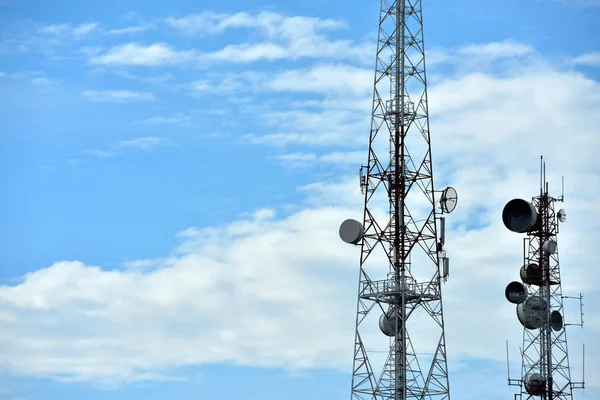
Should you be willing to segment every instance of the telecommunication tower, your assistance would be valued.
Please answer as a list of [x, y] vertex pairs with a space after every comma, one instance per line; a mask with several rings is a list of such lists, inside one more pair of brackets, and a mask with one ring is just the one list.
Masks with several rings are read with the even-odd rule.
[[[516, 304], [516, 312], [518, 320], [523, 326], [523, 337], [521, 379], [510, 379], [510, 365], [507, 378], [509, 385], [520, 387], [520, 393], [515, 394], [515, 399], [572, 399], [572, 389], [584, 388], [584, 379], [580, 382], [572, 382], [570, 372], [567, 342], [566, 326], [575, 325], [583, 328], [582, 295], [578, 297], [562, 296], [557, 239], [560, 224], [566, 221], [566, 213], [564, 209], [555, 210], [556, 202], [564, 202], [564, 190], [559, 198], [551, 197], [548, 192], [548, 185], [545, 174], [545, 164], [542, 156], [540, 168], [540, 194], [530, 202], [520, 199], [513, 199], [506, 204], [502, 213], [503, 222], [508, 230], [518, 233], [528, 233], [523, 243], [523, 265], [520, 271], [521, 282], [513, 281], [506, 286], [505, 295], [510, 303]], [[564, 298], [574, 298], [580, 301], [580, 324], [564, 324], [563, 319], [563, 302]], [[508, 342], [507, 344], [507, 365], [508, 363]]]
[[451, 186], [439, 193], [434, 190], [429, 124], [421, 0], [381, 0], [368, 160], [359, 170], [361, 191], [365, 194], [363, 222], [349, 219], [341, 224], [339, 232], [343, 241], [361, 248], [351, 399], [450, 399], [443, 313], [441, 283], [448, 278], [449, 261], [444, 250], [445, 220], [442, 214], [452, 212], [457, 205], [457, 193]]

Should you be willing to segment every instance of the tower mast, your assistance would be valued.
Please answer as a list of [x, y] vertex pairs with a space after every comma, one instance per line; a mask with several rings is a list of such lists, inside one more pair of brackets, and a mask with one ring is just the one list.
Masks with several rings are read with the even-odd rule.
[[[421, 0], [381, 0], [368, 162], [360, 168], [360, 186], [365, 196], [363, 221], [345, 220], [340, 227], [340, 236], [345, 242], [360, 246], [361, 251], [351, 399], [450, 399], [449, 392], [441, 285], [447, 278], [449, 262], [444, 250], [445, 220], [440, 214], [453, 212], [457, 201], [456, 191], [450, 187], [442, 191], [439, 202], [434, 191], [427, 95]], [[420, 340], [410, 339], [409, 326], [413, 334], [418, 331]], [[386, 203], [389, 211], [386, 216], [380, 212]], [[426, 321], [418, 321], [417, 316], [424, 317]], [[372, 280], [369, 275], [380, 275]]]
[[[572, 389], [584, 387], [584, 382], [575, 382], [571, 381], [567, 343], [566, 325], [563, 321], [563, 299], [571, 297], [562, 295], [562, 290], [557, 239], [559, 224], [566, 221], [566, 212], [562, 209], [556, 211], [556, 203], [564, 201], [564, 192], [558, 199], [549, 195], [545, 171], [545, 164], [542, 156], [540, 164], [540, 193], [529, 202], [521, 199], [513, 199], [505, 205], [502, 216], [505, 228], [517, 233], [527, 233], [524, 243], [523, 265], [520, 272], [522, 283], [517, 281], [512, 282], [506, 287], [505, 295], [508, 301], [516, 305], [517, 318], [524, 327], [523, 332], [521, 379], [509, 379], [509, 385], [518, 386], [521, 390], [514, 398], [553, 400], [572, 400]], [[583, 318], [580, 324], [569, 324], [583, 327]], [[578, 298], [581, 304], [582, 296]]]

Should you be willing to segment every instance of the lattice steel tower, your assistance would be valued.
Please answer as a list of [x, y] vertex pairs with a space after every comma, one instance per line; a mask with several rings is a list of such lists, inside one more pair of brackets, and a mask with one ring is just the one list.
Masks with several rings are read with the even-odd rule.
[[[566, 221], [566, 212], [562, 209], [556, 211], [555, 204], [564, 200], [564, 194], [557, 198], [549, 196], [545, 173], [545, 165], [542, 157], [540, 176], [540, 194], [530, 202], [520, 199], [514, 199], [507, 203], [503, 210], [502, 216], [505, 228], [518, 233], [527, 233], [523, 248], [523, 265], [520, 271], [521, 282], [515, 281], [508, 284], [505, 293], [507, 300], [516, 305], [517, 318], [524, 327], [523, 336], [521, 378], [511, 380], [509, 368], [509, 385], [520, 387], [520, 393], [515, 394], [515, 399], [572, 399], [572, 389], [585, 387], [583, 382], [572, 382], [570, 373], [566, 329], [566, 325], [575, 325], [583, 327], [582, 308], [581, 309], [581, 324], [563, 324], [563, 299], [568, 297], [562, 295], [557, 239], [559, 224]], [[582, 295], [577, 298], [582, 306]]]
[[[449, 399], [449, 388], [441, 284], [447, 278], [449, 262], [444, 250], [444, 218], [441, 214], [454, 210], [457, 202], [456, 191], [449, 186], [442, 192], [438, 203], [434, 189], [429, 125], [421, 0], [381, 0], [368, 161], [360, 170], [360, 185], [365, 197], [363, 223], [353, 220], [345, 220], [340, 227], [340, 236], [345, 242], [360, 246], [361, 254], [351, 399]], [[378, 276], [372, 280], [369, 275]]]

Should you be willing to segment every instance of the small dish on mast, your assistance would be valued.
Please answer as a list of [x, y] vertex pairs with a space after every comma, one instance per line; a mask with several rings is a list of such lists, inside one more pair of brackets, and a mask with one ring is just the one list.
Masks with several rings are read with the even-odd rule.
[[458, 198], [456, 190], [452, 187], [447, 187], [442, 193], [440, 201], [441, 208], [443, 212], [447, 213], [451, 213], [456, 207]]

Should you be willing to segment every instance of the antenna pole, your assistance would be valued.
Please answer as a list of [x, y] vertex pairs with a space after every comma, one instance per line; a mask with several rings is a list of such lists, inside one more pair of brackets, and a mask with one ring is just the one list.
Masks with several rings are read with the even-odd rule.
[[[434, 188], [423, 31], [422, 0], [397, 0], [392, 2], [381, 0], [380, 9], [368, 158], [361, 183], [364, 196], [363, 221], [349, 221], [349, 230], [344, 230], [345, 220], [339, 230], [343, 241], [360, 246], [359, 283], [351, 396], [351, 400], [405, 400], [409, 399], [450, 400], [441, 285], [446, 277], [442, 271], [447, 261], [437, 221], [440, 206]], [[417, 343], [410, 336], [414, 324], [412, 316], [418, 313], [431, 319], [434, 338]], [[390, 339], [384, 348], [366, 343], [372, 328], [366, 315], [379, 311], [379, 331]], [[388, 258], [388, 271], [375, 280], [371, 280], [371, 267], [378, 256], [370, 257], [372, 252]], [[374, 205], [384, 201], [389, 207], [387, 215], [375, 218]], [[423, 256], [417, 265], [410, 265], [416, 251]], [[425, 365], [419, 354], [434, 354]], [[441, 211], [450, 212], [447, 199], [442, 202]], [[416, 203], [429, 205], [422, 209], [408, 206]], [[379, 354], [383, 351], [388, 356], [377, 364]], [[452, 206], [457, 202], [455, 197], [451, 202]]]
[[[561, 185], [561, 198], [555, 198], [549, 195], [549, 184], [546, 179], [546, 164], [543, 155], [540, 158], [540, 195], [532, 198], [531, 202], [519, 199], [509, 201], [502, 212], [503, 224], [511, 231], [528, 235], [524, 240], [523, 256], [524, 264], [521, 273], [523, 284], [519, 282], [511, 282], [506, 288], [506, 298], [517, 307], [517, 315], [523, 327], [523, 345], [521, 350], [521, 375], [518, 380], [521, 391], [517, 397], [530, 399], [540, 397], [544, 400], [572, 400], [572, 389], [583, 387], [583, 384], [571, 382], [567, 345], [566, 326], [571, 324], [564, 323], [563, 299], [569, 296], [562, 296], [562, 282], [557, 247], [559, 224], [565, 221], [564, 217], [559, 218], [559, 212], [555, 208], [556, 203], [564, 198], [564, 176]], [[580, 303], [581, 325], [583, 325], [583, 301], [580, 293]], [[510, 372], [507, 341], [507, 367]], [[512, 384], [509, 374], [509, 385]]]

